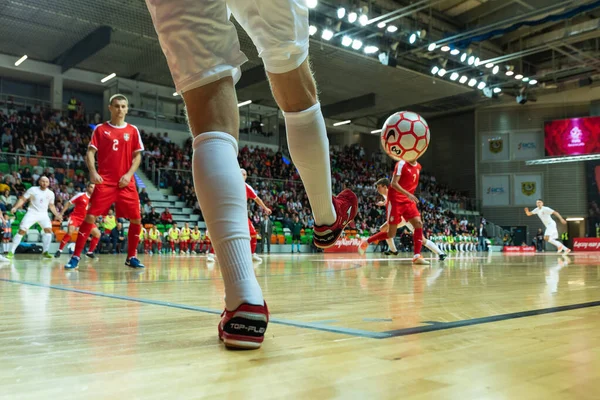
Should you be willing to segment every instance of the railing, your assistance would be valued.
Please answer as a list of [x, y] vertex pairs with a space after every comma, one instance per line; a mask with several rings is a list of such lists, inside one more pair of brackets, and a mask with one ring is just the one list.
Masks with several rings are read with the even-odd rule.
[[4, 93], [0, 93], [0, 108], [5, 108], [9, 111], [13, 109], [25, 109], [28, 107], [35, 108], [36, 106], [42, 108], [51, 108], [52, 106], [51, 102], [34, 98], [31, 98], [12, 94]]
[[87, 167], [83, 161], [70, 161], [60, 158], [40, 156], [36, 154], [29, 154], [22, 152], [12, 153], [0, 152], [0, 172], [7, 174], [20, 170], [24, 171], [26, 168], [30, 168], [30, 172], [40, 175], [47, 173], [62, 174], [67, 178], [72, 178], [79, 173], [83, 173], [87, 178]]

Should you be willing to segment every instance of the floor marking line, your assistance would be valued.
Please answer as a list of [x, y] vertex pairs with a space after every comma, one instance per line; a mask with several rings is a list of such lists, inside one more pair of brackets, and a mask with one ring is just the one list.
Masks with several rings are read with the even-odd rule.
[[[220, 315], [222, 311], [215, 309], [161, 301], [120, 295], [116, 295], [73, 288], [54, 285], [49, 285], [31, 282], [15, 280], [0, 278], [0, 281], [10, 283], [26, 285], [63, 291], [108, 298], [142, 303], [147, 304], [175, 308], [212, 314]], [[386, 333], [375, 332], [350, 328], [338, 327], [323, 325], [316, 323], [309, 323], [277, 318], [271, 318], [270, 322], [277, 324], [315, 330], [367, 338], [374, 338], [379, 339], [391, 336]]]

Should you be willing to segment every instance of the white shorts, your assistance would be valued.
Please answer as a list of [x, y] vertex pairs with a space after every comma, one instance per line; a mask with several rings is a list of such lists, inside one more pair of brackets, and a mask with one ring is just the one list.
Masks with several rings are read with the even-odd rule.
[[547, 226], [545, 231], [544, 236], [547, 236], [551, 239], [558, 239], [559, 235], [558, 234], [556, 223], [552, 224]]
[[267, 71], [273, 73], [285, 73], [297, 68], [305, 61], [308, 55], [309, 39], [308, 9], [304, 0], [146, 0], [161, 46], [167, 60], [177, 91], [182, 93], [218, 80], [231, 75], [236, 83], [241, 75], [240, 67], [247, 59], [240, 49], [240, 44], [235, 26], [230, 20], [231, 13], [248, 34], [255, 45]]
[[35, 224], [37, 223], [44, 229], [52, 229], [52, 223], [47, 213], [27, 212], [21, 221], [19, 229], [25, 231], [26, 231]]

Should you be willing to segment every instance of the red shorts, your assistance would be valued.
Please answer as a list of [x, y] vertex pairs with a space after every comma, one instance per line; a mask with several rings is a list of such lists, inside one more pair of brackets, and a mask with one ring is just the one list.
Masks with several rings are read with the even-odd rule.
[[90, 200], [90, 205], [88, 211], [88, 215], [99, 216], [105, 216], [114, 202], [116, 205], [116, 218], [133, 219], [141, 219], [140, 206], [140, 202], [136, 187], [133, 183], [122, 189], [117, 186], [108, 186], [104, 184], [97, 184]]
[[257, 236], [257, 233], [250, 218], [248, 218], [248, 225], [251, 238]]
[[76, 217], [74, 218], [71, 216], [68, 221], [68, 226], [72, 226], [76, 228], [79, 228], [83, 222], [85, 218], [85, 216], [83, 217]]
[[408, 222], [410, 219], [421, 216], [417, 206], [414, 202], [406, 203], [401, 203], [389, 202], [386, 204], [387, 216], [387, 220], [390, 225], [396, 225], [400, 224], [403, 218]]

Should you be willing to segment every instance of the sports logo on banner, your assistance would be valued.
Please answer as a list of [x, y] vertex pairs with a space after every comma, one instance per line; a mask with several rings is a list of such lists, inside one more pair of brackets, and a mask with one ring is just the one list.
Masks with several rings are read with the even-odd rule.
[[492, 153], [497, 154], [503, 151], [503, 142], [502, 138], [496, 138], [498, 139], [489, 140], [489, 151]]
[[506, 174], [507, 175], [486, 175], [482, 176], [482, 206], [508, 206], [510, 203], [510, 194], [509, 192], [510, 176]]
[[543, 136], [541, 131], [536, 132], [517, 132], [511, 133], [511, 159], [518, 160], [529, 160], [542, 158], [544, 156], [543, 149]]
[[513, 179], [514, 185], [514, 205], [519, 206], [524, 206], [535, 207], [535, 201], [539, 198], [543, 198], [543, 178], [542, 174], [515, 174]]
[[527, 196], [531, 196], [535, 194], [536, 192], [536, 182], [521, 182], [521, 190], [523, 194]]

